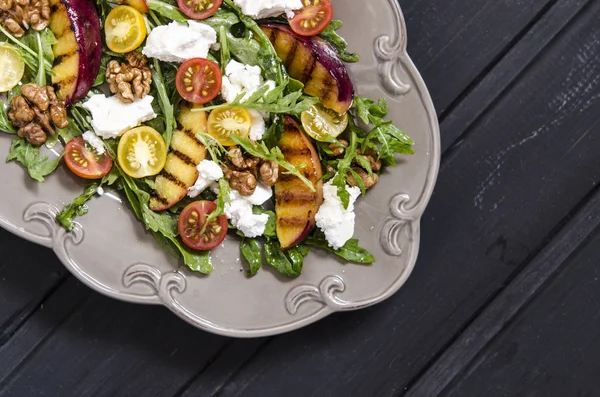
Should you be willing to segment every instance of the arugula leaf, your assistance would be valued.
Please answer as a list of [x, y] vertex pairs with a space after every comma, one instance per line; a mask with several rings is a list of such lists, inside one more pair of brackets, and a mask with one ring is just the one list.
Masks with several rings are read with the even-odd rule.
[[[36, 70], [39, 60], [39, 56], [35, 42], [30, 40], [35, 39], [33, 35], [33, 30], [29, 30], [23, 38], [17, 39], [0, 25], [0, 31], [4, 37], [0, 34], [0, 38], [5, 38], [15, 44], [20, 53], [23, 57], [25, 62], [31, 70]], [[52, 63], [44, 58], [43, 63], [46, 70], [50, 71], [52, 67]]]
[[229, 62], [231, 58], [228, 41], [226, 28], [224, 26], [220, 26], [219, 31], [220, 54], [220, 58], [221, 70], [222, 74], [225, 75], [225, 69]]
[[359, 56], [355, 53], [351, 53], [347, 51], [348, 44], [336, 31], [342, 27], [343, 22], [339, 20], [332, 20], [328, 26], [323, 32], [318, 36], [328, 41], [336, 50], [341, 60], [348, 63], [355, 63], [359, 61]]
[[13, 133], [13, 134], [17, 132], [16, 127], [15, 129], [13, 125], [8, 118], [5, 108], [4, 103], [0, 103], [0, 130], [2, 130], [9, 133]]
[[338, 162], [337, 172], [332, 180], [332, 185], [336, 186], [338, 196], [342, 202], [344, 208], [348, 208], [350, 200], [350, 194], [347, 190], [346, 180], [349, 173], [351, 174], [352, 169], [351, 167], [353, 162], [357, 156], [356, 147], [357, 149], [357, 137], [355, 132], [350, 132], [350, 139], [349, 146], [346, 148], [344, 157]]
[[230, 187], [228, 182], [225, 178], [221, 178], [218, 182], [219, 192], [217, 200], [217, 208], [213, 212], [209, 214], [201, 231], [200, 235], [204, 234], [208, 225], [219, 216], [224, 215], [225, 204], [230, 202]]
[[321, 248], [335, 254], [340, 257], [350, 262], [362, 264], [370, 264], [375, 262], [375, 258], [370, 252], [365, 249], [360, 247], [358, 239], [350, 239], [344, 246], [337, 250], [334, 249], [330, 246], [321, 233], [315, 233], [306, 239], [305, 239], [303, 243], [304, 244]]
[[75, 225], [73, 221], [76, 216], [84, 216], [88, 211], [87, 202], [98, 192], [98, 188], [101, 186], [101, 182], [95, 181], [87, 186], [82, 194], [73, 200], [73, 202], [65, 206], [56, 216], [56, 221], [67, 230], [72, 231]]
[[174, 114], [174, 107], [169, 98], [164, 81], [160, 63], [156, 58], [154, 60], [152, 71], [152, 81], [158, 93], [159, 104], [165, 119], [165, 130], [162, 134], [167, 148], [170, 147], [170, 144], [174, 129], [176, 128], [176, 122]]
[[169, 20], [180, 22], [187, 22], [187, 17], [181, 12], [177, 6], [162, 1], [156, 0], [146, 0], [146, 3], [149, 9], [155, 12], [165, 18]]
[[99, 181], [93, 181], [87, 186], [82, 194], [74, 199], [73, 202], [65, 206], [56, 216], [56, 221], [67, 230], [70, 231], [75, 227], [74, 218], [78, 216], [84, 216], [88, 211], [87, 202], [96, 194], [101, 186], [105, 185], [113, 185], [119, 177], [119, 174], [116, 168], [112, 168], [110, 172]]
[[199, 132], [195, 135], [205, 147], [211, 157], [212, 161], [213, 161], [219, 164], [221, 161], [220, 159], [227, 151], [223, 145], [210, 135], [204, 132]]
[[44, 87], [46, 84], [46, 75], [44, 65], [44, 50], [41, 38], [41, 34], [39, 32], [35, 32], [36, 39], [37, 43], [38, 53], [38, 57], [39, 63], [37, 69], [36, 83], [41, 87]]
[[286, 250], [285, 253], [292, 265], [292, 268], [296, 270], [300, 273], [302, 272], [304, 258], [309, 254], [309, 248], [303, 244], [298, 245], [293, 247]]
[[239, 146], [252, 156], [257, 157], [264, 160], [276, 162], [281, 168], [285, 169], [284, 174], [290, 174], [299, 178], [314, 192], [315, 188], [310, 180], [308, 180], [297, 167], [285, 160], [284, 156], [281, 150], [278, 146], [269, 149], [264, 142], [253, 142], [247, 138], [242, 138], [235, 134], [231, 134], [229, 137], [235, 144]]
[[385, 166], [396, 165], [395, 154], [414, 154], [412, 147], [415, 143], [407, 134], [400, 130], [390, 121], [385, 121], [385, 118], [389, 111], [388, 105], [384, 99], [380, 99], [377, 104], [371, 99], [356, 96], [353, 106], [356, 110], [358, 116], [363, 123], [374, 125], [373, 129], [369, 132], [362, 142], [361, 149], [364, 153], [369, 148], [377, 150], [379, 158]]
[[242, 255], [247, 261], [249, 266], [249, 270], [247, 270], [247, 275], [250, 277], [256, 275], [259, 270], [262, 266], [263, 261], [262, 254], [262, 247], [258, 239], [254, 238], [243, 238], [240, 244], [240, 248]]
[[92, 86], [96, 87], [105, 83], [106, 79], [106, 71], [107, 65], [111, 58], [111, 56], [103, 52], [102, 56], [101, 57], [100, 67], [96, 78]]
[[264, 249], [266, 261], [270, 266], [272, 266], [281, 274], [288, 277], [297, 277], [301, 274], [302, 268], [302, 263], [298, 263], [297, 256], [293, 262], [286, 256], [277, 240], [270, 239], [264, 244]]
[[49, 161], [48, 156], [41, 156], [39, 148], [32, 145], [26, 140], [22, 138], [16, 138], [12, 143], [9, 154], [6, 160], [8, 162], [14, 160], [22, 164], [28, 171], [30, 177], [39, 182], [43, 182], [45, 181], [44, 177], [52, 173], [57, 167], [63, 155]]

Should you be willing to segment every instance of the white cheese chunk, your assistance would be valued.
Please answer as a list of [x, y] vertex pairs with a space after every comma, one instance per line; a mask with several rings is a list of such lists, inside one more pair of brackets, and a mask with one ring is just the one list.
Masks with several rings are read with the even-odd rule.
[[338, 196], [336, 186], [332, 185], [331, 181], [324, 184], [323, 189], [324, 200], [315, 217], [317, 226], [324, 232], [327, 241], [330, 247], [337, 249], [341, 248], [354, 234], [355, 223], [354, 204], [356, 200], [361, 193], [360, 188], [346, 186], [346, 189], [350, 195], [350, 199], [348, 208], [344, 208], [340, 198]]
[[272, 189], [264, 184], [259, 183], [255, 191], [252, 195], [247, 197], [243, 196], [236, 190], [231, 189], [230, 196], [230, 202], [225, 204], [225, 213], [227, 217], [231, 222], [233, 226], [242, 232], [245, 236], [250, 238], [259, 236], [264, 234], [269, 217], [267, 214], [253, 214], [252, 209], [254, 205], [263, 205], [268, 199], [272, 197]]
[[271, 80], [265, 81], [263, 80], [260, 67], [256, 66], [245, 65], [234, 60], [232, 60], [226, 65], [225, 74], [222, 79], [222, 83], [221, 94], [227, 102], [233, 102], [239, 94], [246, 93], [242, 100], [243, 103], [250, 96], [264, 85], [266, 84], [273, 88], [275, 87], [275, 82]]
[[96, 153], [100, 154], [104, 154], [105, 151], [106, 153], [106, 148], [104, 146], [104, 142], [102, 142], [102, 139], [98, 138], [98, 136], [91, 131], [85, 131], [82, 136], [84, 141], [85, 141], [92, 147], [96, 150]]
[[208, 54], [210, 47], [216, 44], [217, 40], [217, 35], [215, 30], [206, 24], [194, 21], [190, 21], [186, 24], [173, 21], [167, 25], [158, 26], [151, 31], [147, 39], [142, 53], [148, 57], [155, 58], [167, 62], [184, 62], [189, 59], [194, 58], [206, 58]]
[[151, 104], [153, 100], [153, 96], [147, 95], [142, 99], [137, 99], [132, 103], [126, 104], [120, 101], [116, 96], [106, 97], [102, 94], [98, 94], [91, 97], [83, 106], [90, 111], [92, 116], [91, 123], [95, 133], [102, 138], [115, 138], [120, 136], [126, 131], [132, 128], [139, 126], [142, 122], [150, 120], [157, 116], [153, 109]]
[[97, 194], [100, 196], [102, 196], [104, 193], [104, 189], [100, 186], [98, 186], [97, 190]]
[[207, 188], [211, 187], [214, 183], [224, 176], [221, 168], [218, 164], [213, 161], [209, 160], [204, 160], [195, 168], [197, 168], [199, 175], [197, 180], [193, 186], [188, 189], [188, 197], [195, 198]]
[[285, 12], [289, 18], [293, 17], [293, 10], [301, 9], [303, 5], [301, 0], [234, 0], [234, 3], [240, 7], [243, 13], [256, 19], [266, 18], [279, 15]]
[[249, 112], [251, 119], [252, 124], [250, 132], [250, 139], [257, 141], [261, 140], [266, 132], [266, 126], [265, 121], [263, 117], [263, 113], [256, 110], [250, 109]]

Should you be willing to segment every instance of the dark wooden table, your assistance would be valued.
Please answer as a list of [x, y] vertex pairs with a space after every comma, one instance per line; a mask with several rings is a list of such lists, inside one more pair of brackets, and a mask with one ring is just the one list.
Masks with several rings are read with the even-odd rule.
[[253, 340], [234, 340], [198, 331], [160, 307], [135, 306], [108, 299], [75, 282], [50, 251], [0, 231], [0, 395], [5, 396], [343, 396], [558, 396], [600, 396], [600, 162], [600, 0], [401, 0], [409, 29], [409, 50], [430, 88], [441, 121], [443, 157], [437, 189], [422, 222], [422, 249], [415, 271], [403, 289], [383, 304], [358, 312], [335, 315], [302, 330], [277, 337]]

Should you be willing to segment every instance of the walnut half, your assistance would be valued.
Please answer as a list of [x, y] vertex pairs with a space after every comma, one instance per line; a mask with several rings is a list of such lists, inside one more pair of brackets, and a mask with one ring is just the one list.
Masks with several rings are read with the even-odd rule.
[[147, 58], [142, 54], [135, 52], [126, 54], [127, 63], [120, 63], [116, 60], [112, 60], [108, 63], [105, 75], [111, 91], [124, 103], [132, 103], [136, 98], [141, 99], [147, 95], [150, 91], [152, 78], [150, 69], [147, 65]]

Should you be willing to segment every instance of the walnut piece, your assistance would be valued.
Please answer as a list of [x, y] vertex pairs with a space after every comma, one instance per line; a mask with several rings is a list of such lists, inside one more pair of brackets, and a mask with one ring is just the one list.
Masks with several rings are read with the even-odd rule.
[[8, 116], [10, 120], [15, 127], [23, 127], [33, 121], [35, 114], [28, 104], [26, 100], [21, 96], [17, 96], [12, 99], [10, 103], [10, 109], [8, 113]]
[[238, 170], [254, 170], [253, 174], [256, 174], [256, 168], [261, 160], [251, 156], [244, 157], [242, 152], [239, 147], [235, 146], [230, 149], [227, 154], [227, 157], [230, 163]]
[[[377, 174], [375, 174], [371, 177], [368, 172], [363, 169], [359, 167], [353, 167], [353, 170], [359, 175], [362, 180], [366, 189], [369, 189], [375, 186], [378, 182], [379, 178]], [[348, 174], [347, 181], [349, 185], [357, 187], [361, 187], [359, 183], [352, 174]]]
[[25, 138], [33, 145], [41, 145], [47, 140], [47, 134], [55, 135], [55, 127], [64, 128], [68, 126], [68, 124], [65, 101], [57, 99], [53, 88], [49, 86], [41, 87], [33, 83], [21, 86], [21, 95], [12, 99], [8, 113], [8, 117], [14, 126], [19, 128], [18, 135]]
[[132, 103], [136, 97], [141, 99], [150, 92], [152, 78], [150, 69], [147, 65], [147, 58], [140, 53], [134, 52], [126, 54], [127, 63], [120, 63], [115, 60], [109, 62], [105, 75], [111, 91], [124, 103]]
[[225, 177], [229, 182], [231, 187], [239, 192], [243, 196], [249, 196], [253, 194], [255, 190], [257, 185], [257, 181], [255, 176], [251, 172], [245, 171], [238, 171], [234, 170], [222, 164], [222, 169]]
[[331, 143], [329, 146], [329, 149], [332, 150], [334, 158], [335, 157], [341, 157], [344, 155], [345, 151], [349, 144], [347, 141], [343, 140], [338, 140], [338, 142]]
[[279, 178], [279, 167], [277, 163], [273, 161], [263, 161], [260, 166], [259, 170], [259, 174], [261, 182], [268, 186], [274, 186], [277, 182]]
[[47, 91], [44, 87], [41, 87], [34, 83], [30, 83], [22, 86], [21, 89], [21, 95], [40, 110], [45, 111], [48, 109], [50, 102]]
[[0, 0], [0, 23], [12, 34], [16, 37], [22, 37], [27, 29], [32, 28], [37, 31], [41, 31], [49, 25], [51, 12], [49, 0]]
[[32, 144], [37, 146], [41, 145], [45, 143], [47, 139], [47, 134], [43, 130], [38, 124], [32, 122], [23, 127], [20, 128], [17, 133], [19, 137], [25, 138]]

